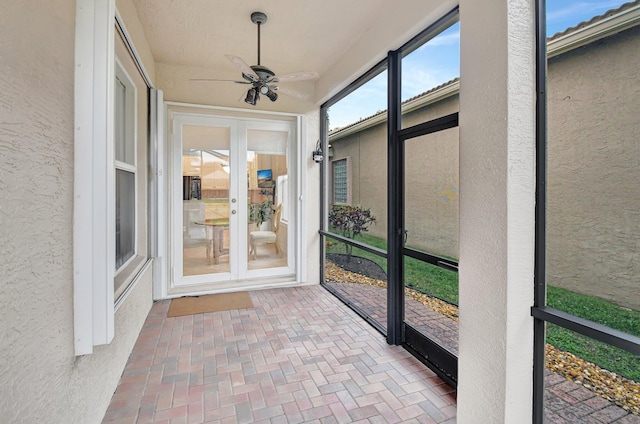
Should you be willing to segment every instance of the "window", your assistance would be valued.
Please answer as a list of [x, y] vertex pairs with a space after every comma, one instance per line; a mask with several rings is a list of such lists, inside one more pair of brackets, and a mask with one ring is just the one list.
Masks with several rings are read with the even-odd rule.
[[116, 272], [123, 268], [135, 255], [136, 227], [136, 160], [135, 149], [136, 145], [135, 128], [135, 107], [136, 101], [135, 86], [118, 62], [116, 66], [115, 89], [115, 138], [114, 142], [115, 150], [115, 176], [116, 180], [115, 217], [115, 268]]
[[113, 340], [115, 332], [115, 314], [138, 282], [150, 277], [152, 261], [148, 258], [149, 242], [147, 212], [147, 170], [145, 166], [137, 167], [139, 157], [143, 165], [147, 159], [149, 127], [149, 92], [146, 88], [152, 88], [141, 63], [130, 53], [135, 51], [130, 44], [123, 24], [116, 14], [114, 2], [101, 3], [99, 8], [92, 0], [78, 0], [76, 12], [75, 70], [74, 198], [74, 346], [76, 356], [94, 353], [94, 346], [108, 344]]
[[333, 204], [349, 204], [349, 187], [348, 158], [332, 161], [333, 193]]

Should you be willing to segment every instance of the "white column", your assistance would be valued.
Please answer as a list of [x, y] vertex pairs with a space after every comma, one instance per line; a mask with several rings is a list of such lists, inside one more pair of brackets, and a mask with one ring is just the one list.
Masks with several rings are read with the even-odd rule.
[[460, 333], [459, 358], [458, 423], [530, 423], [532, 418], [533, 326], [530, 310], [533, 300], [535, 149], [535, 83], [534, 2], [529, 0], [461, 0], [460, 189]]

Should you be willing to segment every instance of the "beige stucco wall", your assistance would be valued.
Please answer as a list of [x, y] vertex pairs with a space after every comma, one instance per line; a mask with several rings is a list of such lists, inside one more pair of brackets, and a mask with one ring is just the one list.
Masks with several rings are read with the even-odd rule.
[[[406, 141], [405, 184], [407, 197], [406, 201], [405, 228], [409, 231], [407, 241], [408, 245], [436, 254], [458, 258], [458, 129], [450, 130]], [[331, 139], [332, 161], [349, 158], [351, 204], [369, 208], [376, 219], [376, 223], [370, 227], [368, 234], [387, 239], [387, 123], [385, 122], [344, 137], [337, 136]], [[403, 115], [404, 128], [457, 112], [459, 108], [457, 94], [428, 106]]]
[[[370, 227], [368, 233], [386, 240], [387, 236], [387, 197], [386, 193], [387, 175], [387, 132], [385, 123], [381, 124], [336, 141], [331, 140], [332, 152], [329, 175], [332, 176], [332, 163], [346, 158], [348, 166], [348, 177], [350, 204], [354, 206], [358, 205], [371, 210], [372, 215], [376, 218], [376, 223]], [[331, 189], [332, 185], [330, 181], [329, 203], [333, 204]]]
[[8, 423], [100, 423], [151, 303], [151, 276], [147, 273], [115, 314], [115, 340], [109, 345], [97, 347], [94, 354], [78, 358], [74, 354], [73, 321], [73, 277], [72, 244], [74, 134], [73, 124], [75, 0], [56, 0], [51, 2], [29, 1], [3, 2], [0, 15], [0, 137], [0, 323], [0, 421]]
[[548, 146], [547, 266], [548, 284], [565, 288], [610, 300], [633, 309], [640, 309], [640, 242], [640, 66], [640, 27], [632, 29], [549, 60], [548, 93]]

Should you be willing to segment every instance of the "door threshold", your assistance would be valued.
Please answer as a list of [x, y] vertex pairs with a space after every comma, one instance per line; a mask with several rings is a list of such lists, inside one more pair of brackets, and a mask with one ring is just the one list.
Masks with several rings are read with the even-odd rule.
[[256, 290], [297, 286], [302, 285], [296, 279], [296, 275], [289, 275], [277, 277], [231, 281], [206, 283], [202, 284], [173, 287], [169, 288], [167, 296], [163, 299], [167, 299], [191, 295], [199, 295], [223, 293], [242, 291]]

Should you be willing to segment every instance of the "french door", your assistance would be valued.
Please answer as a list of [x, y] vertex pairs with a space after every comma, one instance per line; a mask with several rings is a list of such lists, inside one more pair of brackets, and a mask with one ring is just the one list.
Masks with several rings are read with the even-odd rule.
[[215, 116], [175, 113], [172, 120], [171, 157], [171, 228], [172, 262], [169, 289], [185, 287], [197, 291], [227, 290], [237, 285], [257, 284], [289, 277], [295, 274], [295, 216], [294, 185], [289, 180], [290, 171], [295, 169], [292, 157], [295, 128], [293, 122], [240, 119]]

